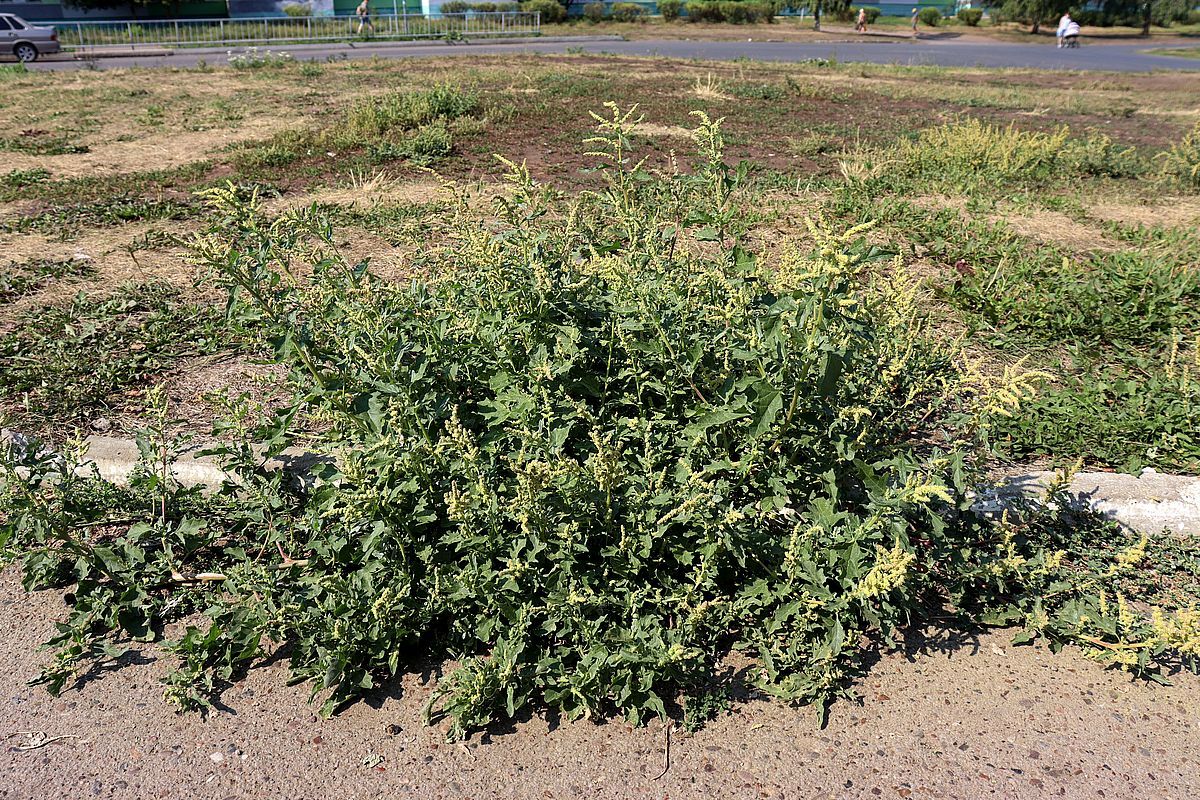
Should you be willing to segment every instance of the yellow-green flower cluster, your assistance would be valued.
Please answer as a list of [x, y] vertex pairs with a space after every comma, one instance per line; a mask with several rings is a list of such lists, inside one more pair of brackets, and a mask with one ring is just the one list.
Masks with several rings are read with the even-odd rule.
[[1200, 609], [1194, 607], [1180, 610], [1169, 616], [1158, 608], [1153, 609], [1150, 624], [1157, 640], [1162, 645], [1178, 652], [1182, 655], [1195, 657], [1200, 656]]
[[902, 586], [915, 557], [913, 553], [906, 551], [898, 544], [889, 551], [877, 546], [877, 560], [875, 564], [855, 589], [855, 594], [860, 598], [866, 600], [885, 596]]

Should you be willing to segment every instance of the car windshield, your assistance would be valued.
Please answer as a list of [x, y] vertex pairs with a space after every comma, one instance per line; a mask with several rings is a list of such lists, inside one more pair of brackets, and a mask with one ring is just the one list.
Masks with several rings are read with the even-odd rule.
[[18, 17], [13, 16], [9, 16], [8, 20], [13, 29], [20, 30], [29, 27], [23, 20]]

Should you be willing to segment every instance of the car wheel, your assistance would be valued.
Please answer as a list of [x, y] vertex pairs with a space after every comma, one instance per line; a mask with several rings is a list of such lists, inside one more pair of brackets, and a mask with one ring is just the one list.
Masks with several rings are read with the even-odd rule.
[[38, 57], [38, 50], [33, 45], [26, 43], [21, 43], [16, 46], [13, 51], [18, 61], [27, 63], [35, 61]]

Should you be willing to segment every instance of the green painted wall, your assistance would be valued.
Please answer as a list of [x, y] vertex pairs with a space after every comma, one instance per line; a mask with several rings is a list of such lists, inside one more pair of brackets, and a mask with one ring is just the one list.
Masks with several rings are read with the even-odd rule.
[[[334, 0], [334, 10], [336, 16], [354, 15], [360, 0]], [[421, 14], [422, 8], [420, 0], [396, 0], [395, 7], [398, 13]], [[391, 0], [370, 0], [369, 6], [374, 14], [391, 14], [393, 7]]]

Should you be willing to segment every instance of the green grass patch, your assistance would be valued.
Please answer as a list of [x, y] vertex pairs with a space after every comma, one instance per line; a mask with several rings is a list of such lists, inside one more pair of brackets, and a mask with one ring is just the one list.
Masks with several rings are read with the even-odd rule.
[[67, 260], [55, 260], [39, 259], [22, 263], [14, 263], [0, 269], [0, 302], [8, 302], [35, 293], [51, 283], [66, 279], [77, 279], [94, 275], [95, 270], [90, 260], [71, 259]]
[[177, 365], [180, 359], [230, 348], [232, 340], [217, 310], [187, 302], [171, 286], [158, 283], [126, 286], [107, 298], [97, 300], [80, 293], [70, 304], [27, 312], [17, 329], [0, 337], [0, 379], [7, 407], [38, 426], [79, 424], [90, 411], [124, 405], [129, 390], [144, 390], [151, 377]]
[[52, 232], [64, 237], [71, 236], [83, 227], [98, 227], [111, 226], [136, 221], [184, 220], [195, 216], [199, 211], [198, 203], [169, 199], [152, 199], [134, 196], [124, 196], [108, 200], [55, 207], [40, 213], [0, 221], [0, 233]]
[[1200, 59], [1200, 47], [1186, 47], [1184, 48], [1157, 48], [1145, 51], [1151, 54], [1185, 58]]
[[[1195, 370], [1188, 365], [1191, 344], [1200, 332], [1200, 274], [1194, 269], [1200, 246], [1195, 230], [1105, 223], [1103, 233], [1127, 246], [1114, 250], [1092, 233], [1097, 249], [1080, 255], [1056, 241], [1031, 240], [996, 218], [997, 187], [1008, 187], [1008, 203], [1025, 203], [1020, 212], [1036, 217], [1044, 209], [1054, 209], [1084, 223], [1089, 221], [1076, 193], [1140, 174], [1175, 184], [1180, 167], [1169, 178], [1130, 148], [1100, 147], [1081, 155], [1086, 146], [1072, 142], [1065, 130], [1036, 134], [972, 124], [940, 128], [888, 150], [867, 150], [857, 155], [829, 206], [846, 219], [874, 218], [912, 254], [940, 265], [940, 274], [930, 278], [939, 299], [953, 310], [969, 342], [996, 365], [1023, 358], [1050, 376], [1036, 397], [1028, 401], [1018, 415], [995, 417], [996, 445], [1007, 459], [1055, 458], [1066, 462], [1082, 456], [1090, 463], [1134, 470], [1147, 465], [1185, 471], [1200, 468], [1200, 444], [1191, 423], [1197, 412]], [[921, 194], [946, 194], [964, 198], [962, 207], [927, 208], [906, 199]], [[1190, 137], [1160, 159], [1187, 166]], [[1061, 183], [1060, 164], [1075, 161], [1075, 193]]]

